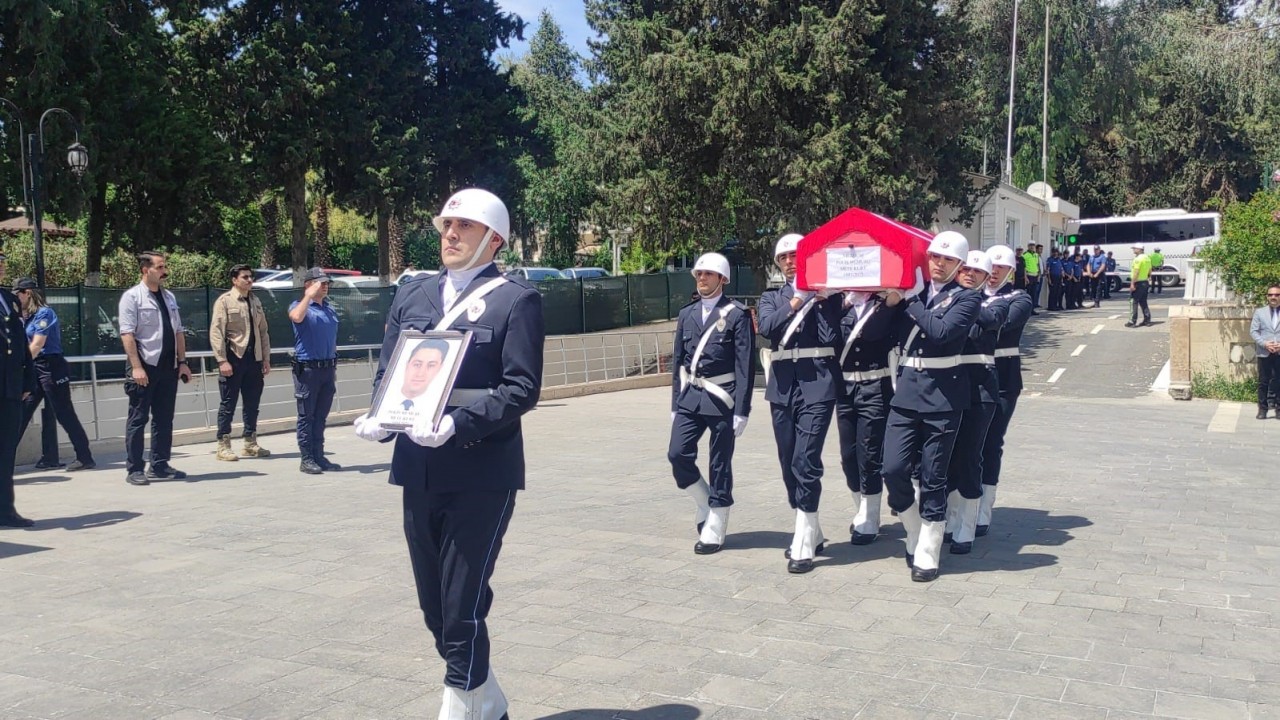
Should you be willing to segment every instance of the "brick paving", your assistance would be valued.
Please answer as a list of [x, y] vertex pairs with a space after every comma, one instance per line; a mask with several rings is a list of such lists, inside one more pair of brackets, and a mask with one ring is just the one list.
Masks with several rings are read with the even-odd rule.
[[[654, 389], [547, 402], [528, 418], [529, 491], [521, 494], [495, 579], [493, 663], [518, 720], [708, 720], [984, 717], [1089, 720], [1144, 718], [1280, 718], [1280, 538], [1274, 468], [1280, 421], [1256, 421], [1245, 407], [1234, 433], [1206, 432], [1219, 404], [1145, 397], [1126, 400], [1025, 396], [1014, 424], [993, 530], [967, 558], [943, 554], [943, 576], [933, 584], [913, 584], [902, 559], [902, 527], [886, 513], [885, 537], [866, 548], [847, 544], [850, 502], [831, 432], [822, 520], [832, 545], [813, 574], [788, 576], [782, 554], [793, 524], [778, 474], [766, 406], [760, 398], [736, 457], [737, 489], [727, 548], [717, 556], [694, 556], [691, 503], [669, 478], [667, 391]], [[211, 445], [184, 447], [174, 463], [193, 478], [138, 488], [125, 485], [120, 464], [84, 474], [30, 473], [19, 478], [19, 509], [40, 522], [33, 530], [0, 530], [0, 719], [434, 719], [443, 671], [417, 609], [399, 518], [399, 491], [385, 483], [389, 447], [356, 441], [348, 428], [335, 428], [330, 443], [345, 472], [302, 476], [289, 435], [263, 438], [276, 457], [232, 464], [214, 462]]]

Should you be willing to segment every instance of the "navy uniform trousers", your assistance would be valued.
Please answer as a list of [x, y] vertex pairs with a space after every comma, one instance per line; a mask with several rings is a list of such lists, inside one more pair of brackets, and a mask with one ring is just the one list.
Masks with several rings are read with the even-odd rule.
[[884, 472], [890, 508], [898, 512], [906, 511], [916, 499], [911, 479], [918, 457], [920, 486], [919, 511], [922, 519], [936, 522], [945, 521], [947, 502], [949, 467], [962, 417], [964, 411], [924, 412], [894, 407], [890, 412], [886, 426], [886, 438], [884, 452]]
[[709, 507], [731, 507], [734, 503], [732, 492], [733, 485], [732, 462], [736, 439], [732, 427], [732, 413], [725, 415], [704, 415], [679, 408], [676, 412], [669, 444], [668, 457], [673, 467], [673, 474], [678, 488], [684, 489], [697, 483], [701, 476], [696, 464], [698, 443], [704, 433], [710, 429], [709, 466]]
[[304, 361], [299, 361], [293, 365], [293, 378], [297, 411], [297, 437], [299, 449], [303, 459], [310, 457], [318, 462], [324, 456], [326, 423], [336, 391], [336, 366], [320, 367], [307, 366]]
[[836, 422], [840, 440], [841, 462], [848, 486], [852, 492], [867, 495], [877, 495], [883, 491], [882, 467], [885, 430], [893, 394], [892, 379], [885, 378], [851, 384], [836, 404]]
[[1018, 401], [1019, 393], [1002, 393], [998, 402], [992, 408], [992, 413], [982, 453], [982, 485], [998, 485], [1001, 469], [1005, 436]]
[[958, 491], [963, 498], [973, 500], [981, 498], [985, 462], [984, 447], [989, 430], [998, 407], [997, 403], [975, 402], [964, 412], [956, 437], [948, 483], [948, 490]]
[[[87, 435], [75, 412], [71, 396], [69, 365], [62, 354], [50, 355], [42, 354], [35, 359], [37, 383], [35, 391], [24, 402], [24, 410], [19, 437], [24, 434], [40, 403], [44, 402], [42, 437], [42, 455], [46, 460], [56, 462], [59, 454], [56, 438], [56, 428], [50, 420], [50, 416], [64, 428], [75, 450], [77, 459], [87, 464], [93, 460]], [[53, 443], [48, 442], [51, 434]]]
[[[770, 410], [780, 464], [790, 507], [806, 512], [818, 512], [822, 488], [821, 480], [824, 469], [821, 455], [833, 415], [835, 401], [805, 402], [798, 387], [793, 387], [791, 402], [787, 404], [771, 403]], [[813, 362], [803, 358], [797, 362]]]

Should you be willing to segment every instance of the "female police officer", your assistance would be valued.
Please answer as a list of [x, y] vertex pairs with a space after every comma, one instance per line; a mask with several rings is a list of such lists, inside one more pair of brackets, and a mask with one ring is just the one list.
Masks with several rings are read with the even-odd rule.
[[68, 472], [95, 468], [95, 464], [86, 433], [77, 417], [71, 398], [69, 366], [63, 355], [60, 326], [56, 313], [48, 306], [35, 281], [23, 277], [15, 285], [14, 291], [22, 305], [22, 311], [26, 321], [26, 334], [36, 370], [37, 384], [35, 390], [24, 402], [24, 411], [19, 438], [24, 433], [41, 401], [46, 400], [53, 408], [57, 421], [66, 432], [75, 450], [76, 460], [66, 468]]
[[[490, 643], [485, 621], [493, 596], [489, 583], [514, 508], [516, 491], [524, 488], [525, 468], [520, 417], [535, 406], [541, 390], [544, 329], [540, 292], [522, 279], [503, 277], [492, 261], [510, 232], [506, 206], [488, 191], [467, 188], [453, 195], [433, 222], [441, 234], [441, 257], [446, 273], [405, 285], [397, 294], [389, 312], [376, 382], [381, 379], [402, 330], [470, 330], [472, 337], [441, 420], [434, 426], [432, 413], [421, 413], [418, 422], [395, 440], [390, 481], [403, 487], [404, 525], [421, 608], [446, 667], [440, 720], [499, 720], [506, 717], [507, 702], [489, 666]], [[389, 433], [366, 415], [356, 420], [356, 434], [368, 440], [387, 440]]]

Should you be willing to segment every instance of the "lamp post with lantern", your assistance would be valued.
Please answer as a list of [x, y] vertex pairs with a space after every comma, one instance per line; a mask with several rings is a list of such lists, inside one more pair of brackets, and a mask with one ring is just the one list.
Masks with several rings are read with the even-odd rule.
[[36, 280], [41, 291], [45, 288], [45, 268], [43, 247], [42, 214], [40, 191], [45, 144], [43, 132], [46, 119], [52, 114], [63, 116], [71, 123], [75, 136], [75, 142], [67, 148], [67, 163], [78, 179], [88, 167], [89, 157], [87, 149], [79, 140], [80, 125], [74, 116], [65, 109], [54, 107], [47, 110], [41, 115], [35, 131], [26, 137], [25, 153], [22, 144], [23, 127], [21, 120], [21, 110], [10, 101], [0, 96], [0, 104], [11, 110], [18, 119], [20, 144], [20, 163], [22, 167], [24, 202], [31, 214]]

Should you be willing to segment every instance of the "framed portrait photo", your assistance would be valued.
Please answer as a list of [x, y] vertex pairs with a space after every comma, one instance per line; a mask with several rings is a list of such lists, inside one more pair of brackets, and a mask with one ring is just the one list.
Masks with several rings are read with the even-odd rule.
[[410, 427], [425, 414], [431, 418], [433, 427], [437, 426], [444, 412], [465, 352], [470, 342], [470, 332], [440, 331], [427, 332], [404, 331], [400, 335], [377, 390], [369, 415], [378, 420], [387, 430], [402, 431]]

